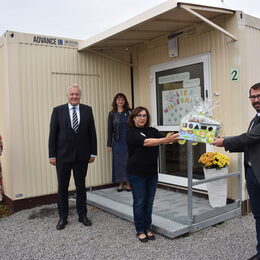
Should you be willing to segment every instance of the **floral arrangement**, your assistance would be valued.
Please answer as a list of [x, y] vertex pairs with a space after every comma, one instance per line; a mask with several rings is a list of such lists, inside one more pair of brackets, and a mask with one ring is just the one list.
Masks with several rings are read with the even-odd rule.
[[225, 167], [229, 165], [230, 159], [229, 157], [225, 155], [218, 152], [207, 152], [200, 156], [200, 157], [198, 161], [204, 168], [208, 168], [209, 169], [213, 168], [220, 169]]

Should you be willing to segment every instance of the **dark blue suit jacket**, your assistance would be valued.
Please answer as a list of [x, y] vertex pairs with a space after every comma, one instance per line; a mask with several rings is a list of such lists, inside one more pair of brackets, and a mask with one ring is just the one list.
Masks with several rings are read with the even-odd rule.
[[[244, 161], [246, 166], [249, 160], [250, 161], [254, 173], [259, 183], [260, 183], [260, 120], [258, 120], [253, 128], [246, 133], [242, 134], [238, 136], [224, 138], [224, 144], [225, 150], [227, 150], [231, 152], [244, 152]], [[250, 124], [251, 125], [252, 121]]]
[[65, 162], [73, 162], [77, 160], [84, 162], [89, 160], [91, 155], [97, 155], [97, 142], [96, 133], [93, 115], [91, 107], [86, 105], [81, 104], [79, 105], [80, 117], [80, 122], [77, 134], [75, 133], [71, 126], [68, 103], [54, 108], [52, 113], [50, 125], [49, 142], [49, 158], [54, 158], [55, 156], [57, 160]]

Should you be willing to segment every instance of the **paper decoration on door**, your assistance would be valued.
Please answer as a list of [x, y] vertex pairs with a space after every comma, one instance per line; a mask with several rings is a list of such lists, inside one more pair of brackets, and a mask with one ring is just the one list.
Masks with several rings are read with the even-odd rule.
[[183, 86], [184, 88], [172, 90], [164, 91], [162, 93], [163, 118], [163, 125], [179, 125], [182, 118], [188, 114], [191, 111], [192, 107], [192, 102], [196, 99], [200, 98], [201, 96], [201, 87], [197, 85], [198, 86], [193, 86], [201, 82], [200, 81], [199, 79], [192, 79], [190, 80], [184, 80], [183, 82]]
[[191, 105], [194, 99], [200, 97], [201, 93], [201, 88], [199, 87], [191, 87], [193, 88], [171, 90], [162, 92], [163, 106], [163, 125], [179, 125], [182, 118], [188, 114], [191, 111], [192, 107]]

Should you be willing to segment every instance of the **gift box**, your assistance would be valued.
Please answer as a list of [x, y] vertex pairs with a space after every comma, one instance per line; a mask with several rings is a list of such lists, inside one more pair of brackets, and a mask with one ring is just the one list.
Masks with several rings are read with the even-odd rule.
[[181, 120], [179, 133], [181, 139], [189, 140], [197, 142], [206, 143], [212, 143], [215, 137], [218, 137], [220, 132], [221, 126], [220, 122], [213, 119], [209, 114], [211, 110], [209, 101], [200, 100], [193, 108], [192, 111]]

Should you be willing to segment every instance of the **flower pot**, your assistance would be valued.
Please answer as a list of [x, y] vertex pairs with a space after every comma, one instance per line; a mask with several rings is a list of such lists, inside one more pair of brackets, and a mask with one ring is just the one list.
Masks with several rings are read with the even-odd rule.
[[[227, 197], [227, 178], [226, 178], [207, 183], [207, 187], [209, 200], [209, 203], [213, 208], [225, 206], [226, 205]], [[224, 175], [228, 173], [228, 167], [225, 167], [220, 169], [212, 168], [214, 169], [209, 169], [203, 168], [204, 172], [205, 178], [206, 179], [219, 176]]]

